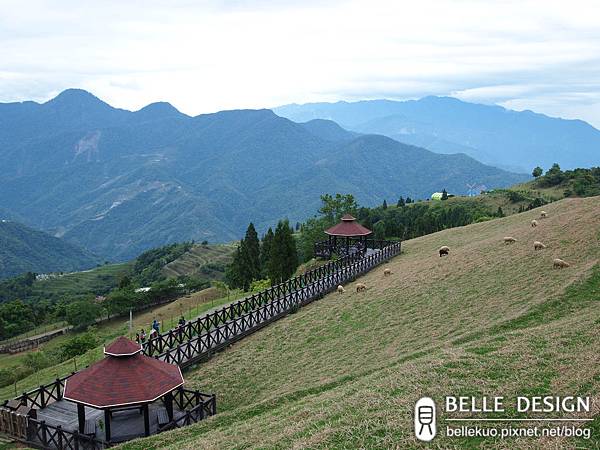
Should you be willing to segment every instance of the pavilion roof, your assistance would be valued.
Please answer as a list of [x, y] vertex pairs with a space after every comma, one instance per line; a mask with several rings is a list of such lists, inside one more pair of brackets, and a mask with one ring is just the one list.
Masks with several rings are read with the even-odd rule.
[[[179, 367], [144, 355], [140, 351], [127, 355], [112, 352], [132, 350], [137, 345], [125, 338], [120, 338], [105, 348], [106, 357], [87, 368], [69, 377], [65, 382], [64, 399], [96, 408], [105, 408], [152, 402], [182, 385], [184, 380]], [[130, 344], [124, 343], [121, 339], [126, 339]]]
[[324, 231], [326, 234], [334, 236], [350, 237], [357, 236], [364, 236], [368, 235], [372, 233], [372, 231], [358, 223], [354, 217], [349, 214], [345, 214], [341, 219], [340, 223]]
[[122, 336], [113, 341], [112, 343], [105, 347], [104, 352], [105, 355], [116, 356], [131, 356], [137, 353], [141, 352], [142, 348], [140, 344], [137, 344], [126, 338]]

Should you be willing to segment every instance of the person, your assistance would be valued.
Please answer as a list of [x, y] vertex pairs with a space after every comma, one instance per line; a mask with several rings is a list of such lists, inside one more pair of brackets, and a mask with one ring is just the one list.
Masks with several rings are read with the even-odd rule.
[[138, 344], [140, 343], [140, 333], [138, 332], [136, 332], [136, 337], [135, 339]]
[[155, 319], [154, 319], [152, 324], [152, 328], [158, 333], [160, 333], [160, 326], [159, 322]]
[[185, 326], [186, 322], [185, 317], [182, 315], [179, 320], [178, 323], [179, 327], [181, 328]]
[[140, 337], [141, 341], [141, 343], [144, 343], [146, 340], [146, 334], [144, 329], [141, 329]]

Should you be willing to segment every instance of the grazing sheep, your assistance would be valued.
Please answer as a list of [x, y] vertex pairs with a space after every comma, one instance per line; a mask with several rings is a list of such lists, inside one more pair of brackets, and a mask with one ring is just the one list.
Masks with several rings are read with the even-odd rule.
[[361, 283], [357, 283], [356, 286], [356, 292], [361, 292], [366, 290], [367, 288], [367, 286], [365, 284]]
[[344, 287], [342, 285], [338, 285], [337, 290], [337, 291], [339, 294], [343, 294], [345, 291]]
[[508, 236], [503, 238], [504, 242], [507, 245], [516, 242], [516, 239], [514, 237]]
[[547, 216], [547, 212], [545, 211], [541, 211], [540, 213], [540, 217], [542, 218], [546, 218]]
[[533, 227], [537, 227], [538, 223], [537, 220], [533, 219], [531, 222], [531, 226]]
[[391, 269], [387, 268], [383, 271], [384, 276], [388, 276], [392, 274], [392, 273]]
[[448, 246], [443, 246], [439, 248], [439, 256], [442, 257], [444, 255], [448, 255], [450, 250]]
[[535, 240], [533, 244], [534, 246], [534, 250], [540, 250], [546, 248], [546, 244], [545, 246], [542, 242], [536, 241]]
[[557, 259], [559, 258], [553, 260], [553, 268], [563, 268], [570, 267], [570, 264], [561, 259]]

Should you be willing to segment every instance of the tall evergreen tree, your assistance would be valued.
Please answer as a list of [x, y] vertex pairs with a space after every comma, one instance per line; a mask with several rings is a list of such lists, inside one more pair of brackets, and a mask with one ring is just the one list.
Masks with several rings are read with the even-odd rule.
[[272, 228], [269, 228], [266, 234], [263, 236], [260, 251], [260, 255], [261, 273], [262, 277], [269, 278], [269, 271], [268, 266], [271, 256], [271, 249], [273, 244], [274, 234]]
[[447, 200], [448, 198], [448, 194], [446, 190], [444, 189], [443, 188], [442, 193], [441, 200]]
[[293, 236], [293, 232], [289, 225], [288, 219], [279, 222], [276, 228], [273, 238], [268, 266], [269, 277], [274, 285], [286, 280], [293, 275], [298, 265], [298, 258], [295, 240]]
[[384, 199], [382, 206], [382, 207], [384, 210], [387, 209], [388, 205], [387, 206], [387, 201]]
[[243, 243], [242, 250], [243, 262], [249, 281], [248, 286], [252, 281], [260, 278], [261, 267], [260, 264], [260, 244], [257, 233], [253, 224], [254, 223], [250, 223], [247, 229]]
[[401, 196], [398, 201], [397, 206], [398, 207], [403, 207], [405, 206], [405, 202], [403, 197]]

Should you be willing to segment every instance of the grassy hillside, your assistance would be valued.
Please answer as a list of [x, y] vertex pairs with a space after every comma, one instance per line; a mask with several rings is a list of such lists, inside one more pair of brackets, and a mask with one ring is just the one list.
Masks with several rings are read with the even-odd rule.
[[187, 275], [191, 275], [211, 279], [222, 279], [226, 265], [230, 263], [236, 247], [235, 245], [195, 245], [193, 248], [180, 257], [164, 266], [162, 270], [163, 275], [167, 277], [175, 277]]
[[[448, 439], [439, 434], [433, 444], [445, 448], [453, 446], [512, 448], [599, 447], [600, 371], [598, 360], [600, 317], [600, 197], [580, 199], [566, 199], [544, 206], [549, 215], [537, 228], [530, 228], [530, 220], [539, 217], [540, 209], [416, 238], [403, 243], [404, 253], [387, 264], [394, 274], [385, 279], [380, 268], [359, 279], [369, 287], [366, 293], [356, 294], [350, 287], [344, 295], [331, 294], [243, 340], [186, 375], [187, 385], [218, 394], [219, 414], [203, 423], [123, 445], [125, 449], [175, 448], [418, 448], [412, 429], [412, 410], [417, 399], [426, 394], [441, 402], [445, 395], [501, 395], [509, 399], [517, 395], [550, 394], [593, 395], [594, 441], [512, 439], [503, 441]], [[552, 269], [552, 258], [559, 257], [571, 263], [569, 269]], [[450, 245], [451, 255], [440, 259], [435, 250], [441, 245]], [[544, 251], [533, 251], [533, 240], [540, 240], [548, 246]], [[519, 242], [505, 247], [501, 238], [511, 235]]]
[[5, 220], [0, 216], [0, 279], [11, 277], [26, 272], [34, 272], [39, 273], [63, 271], [67, 272], [75, 270], [85, 269], [95, 266], [99, 259], [87, 251], [68, 242], [45, 233], [15, 222]]

